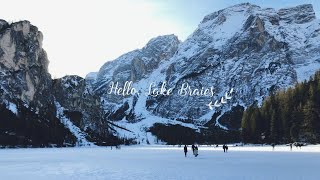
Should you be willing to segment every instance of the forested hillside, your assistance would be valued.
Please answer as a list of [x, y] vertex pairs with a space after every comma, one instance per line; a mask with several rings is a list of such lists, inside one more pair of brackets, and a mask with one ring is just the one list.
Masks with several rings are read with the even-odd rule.
[[320, 143], [320, 70], [308, 81], [306, 81], [297, 84], [293, 87], [286, 90], [274, 93], [264, 101], [261, 107], [258, 107], [257, 102], [248, 108], [247, 108], [243, 115], [241, 124], [242, 130], [242, 141], [250, 143], [286, 143], [296, 141], [304, 141], [312, 143]]

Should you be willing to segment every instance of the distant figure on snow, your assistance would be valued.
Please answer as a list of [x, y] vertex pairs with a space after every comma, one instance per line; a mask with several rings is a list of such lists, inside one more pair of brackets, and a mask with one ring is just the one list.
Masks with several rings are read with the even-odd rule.
[[303, 145], [304, 147], [304, 144], [299, 142], [295, 142], [294, 145], [298, 148], [299, 146], [300, 150]]
[[293, 147], [292, 143], [288, 144], [290, 145], [290, 151], [292, 151], [292, 145]]
[[194, 146], [194, 150], [193, 153], [196, 158], [198, 155], [198, 147], [196, 146]]
[[228, 146], [224, 144], [223, 146], [223, 150], [225, 154], [228, 150]]
[[194, 143], [193, 145], [192, 143], [192, 150], [194, 154], [195, 147]]
[[187, 152], [187, 146], [185, 144], [184, 148], [184, 152], [186, 158]]
[[275, 145], [275, 143], [272, 143], [271, 145], [274, 151]]

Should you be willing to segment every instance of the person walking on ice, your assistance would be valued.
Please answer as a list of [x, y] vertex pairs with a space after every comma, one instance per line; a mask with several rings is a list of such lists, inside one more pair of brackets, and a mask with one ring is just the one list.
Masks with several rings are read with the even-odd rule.
[[187, 147], [185, 144], [184, 149], [185, 158], [187, 155], [187, 150], [188, 152]]
[[193, 153], [196, 158], [198, 155], [198, 146], [195, 146], [194, 149]]
[[227, 153], [228, 149], [228, 147], [225, 143], [223, 146], [223, 149], [224, 153]]
[[193, 154], [194, 154], [195, 146], [193, 143], [191, 147], [192, 147]]

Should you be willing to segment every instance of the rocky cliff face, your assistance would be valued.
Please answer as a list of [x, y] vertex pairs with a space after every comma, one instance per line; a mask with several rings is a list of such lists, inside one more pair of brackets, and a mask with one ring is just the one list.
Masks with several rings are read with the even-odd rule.
[[22, 21], [10, 24], [3, 20], [0, 20], [0, 94], [1, 114], [0, 145], [7, 145], [12, 146], [16, 145], [31, 146], [47, 146], [51, 144], [62, 146], [67, 144], [72, 145], [75, 141], [74, 137], [63, 126], [56, 117], [56, 110], [53, 95], [51, 90], [52, 84], [51, 76], [48, 72], [48, 60], [45, 52], [42, 48], [42, 33], [34, 26], [27, 21]]
[[[112, 128], [106, 120], [102, 111], [100, 97], [92, 93], [92, 87], [87, 85], [86, 81], [82, 78], [77, 76], [67, 76], [60, 79], [52, 80], [48, 70], [48, 60], [45, 52], [42, 47], [42, 33], [34, 26], [27, 21], [22, 21], [10, 24], [3, 20], [0, 20], [0, 112], [1, 119], [0, 124], [0, 146], [47, 146], [51, 145], [55, 146], [92, 145], [96, 144], [100, 145], [115, 144], [120, 143], [118, 138], [109, 133]], [[132, 78], [137, 78], [141, 73], [137, 69], [133, 69]], [[139, 59], [137, 59], [134, 64], [139, 66]], [[152, 66], [152, 63], [146, 65], [147, 67]]]
[[71, 76], [66, 76], [62, 78], [53, 80], [53, 93], [57, 102], [64, 108], [64, 112], [66, 115], [71, 114], [75, 114], [79, 113], [79, 116], [72, 121], [76, 126], [81, 128], [83, 130], [89, 129], [94, 130], [98, 133], [103, 133], [107, 132], [108, 128], [106, 125], [106, 122], [103, 122], [104, 115], [102, 111], [101, 106], [100, 97], [94, 95], [90, 86], [87, 86], [85, 79], [75, 75]]
[[102, 101], [103, 107], [107, 114], [107, 117], [112, 120], [118, 120], [124, 117], [133, 121], [138, 119], [133, 111], [129, 109], [129, 103], [131, 107], [135, 102], [136, 97], [130, 100], [130, 102], [125, 100], [125, 97], [111, 95], [107, 93], [111, 82], [119, 82], [119, 87], [123, 86], [126, 81], [139, 82], [142, 80], [147, 78], [154, 70], [158, 68], [161, 62], [167, 60], [174, 55], [177, 50], [178, 46], [180, 42], [176, 36], [172, 35], [168, 35], [166, 36], [160, 36], [149, 41], [145, 47], [141, 49], [135, 50], [124, 55], [113, 61], [108, 62], [102, 66], [100, 70], [96, 76], [95, 81], [90, 80], [92, 76], [87, 76], [88, 81], [90, 82], [93, 88], [93, 92], [97, 95], [102, 97]]
[[[93, 92], [103, 97], [103, 107], [109, 118], [134, 131], [133, 137], [149, 136], [146, 132], [155, 122], [174, 124], [180, 124], [191, 127], [213, 124], [225, 129], [236, 129], [240, 127], [239, 119], [231, 119], [234, 115], [232, 111], [238, 112], [255, 102], [261, 104], [262, 100], [271, 93], [291, 86], [297, 82], [307, 79], [320, 67], [319, 51], [320, 47], [320, 22], [316, 17], [311, 5], [303, 5], [291, 8], [276, 10], [269, 8], [265, 9], [246, 3], [233, 6], [207, 15], [187, 40], [181, 43], [173, 36], [165, 36], [156, 38], [150, 41], [145, 48], [128, 53], [111, 62], [107, 62], [100, 70], [96, 79], [92, 82]], [[171, 96], [146, 97], [140, 94], [125, 97], [110, 95], [106, 92], [112, 80], [122, 83], [128, 80], [133, 80], [133, 86], [141, 92], [147, 92], [150, 83], [154, 82], [159, 88], [165, 80], [169, 86], [174, 88]], [[196, 88], [214, 87], [214, 96], [181, 96], [177, 93], [184, 83], [188, 83], [192, 91]], [[225, 104], [212, 110], [206, 105], [222, 98], [232, 87], [234, 90], [233, 97]], [[124, 136], [129, 136], [126, 132]]]
[[32, 107], [36, 112], [45, 113], [53, 108], [53, 97], [50, 90], [51, 84], [51, 77], [48, 71], [48, 60], [45, 52], [42, 48], [42, 34], [36, 27], [31, 25], [29, 21], [25, 21], [9, 24], [1, 19], [0, 24], [1, 30], [0, 45], [0, 72], [2, 97], [1, 99], [19, 98], [28, 106]]
[[[180, 47], [177, 54], [173, 57], [171, 67], [172, 65], [176, 71], [164, 77], [172, 84], [179, 87], [183, 82], [187, 82], [191, 87], [208, 86], [214, 86], [217, 98], [230, 88], [235, 88], [235, 93], [234, 98], [227, 105], [215, 109], [215, 112], [220, 111], [228, 111], [232, 106], [239, 105], [246, 107], [256, 101], [261, 102], [263, 98], [273, 91], [291, 86], [296, 82], [310, 77], [319, 67], [319, 43], [315, 42], [320, 37], [314, 35], [319, 29], [319, 21], [315, 19], [314, 13], [310, 5], [305, 5], [287, 9], [281, 9], [278, 11], [271, 9], [261, 9], [260, 7], [248, 4], [241, 4], [217, 12], [206, 16], [197, 29]], [[201, 98], [197, 97], [184, 97], [173, 96], [164, 99], [157, 105], [154, 111], [158, 114], [164, 112], [166, 117], [183, 117], [206, 121], [212, 114], [204, 104], [208, 101], [206, 97]], [[195, 108], [177, 109], [183, 105]], [[171, 103], [172, 108], [166, 108]], [[312, 40], [312, 44], [308, 43]]]

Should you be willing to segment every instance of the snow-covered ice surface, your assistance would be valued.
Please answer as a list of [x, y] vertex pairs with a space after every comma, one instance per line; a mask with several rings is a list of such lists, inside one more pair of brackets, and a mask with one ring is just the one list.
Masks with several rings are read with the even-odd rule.
[[270, 146], [258, 147], [230, 147], [228, 153], [223, 153], [221, 146], [217, 148], [204, 146], [199, 146], [199, 157], [192, 156], [190, 146], [187, 158], [184, 157], [183, 151], [183, 147], [163, 146], [137, 146], [123, 147], [119, 150], [102, 147], [88, 148], [65, 148], [35, 149], [0, 149], [0, 178], [13, 180], [18, 179], [44, 179], [48, 180], [55, 179], [75, 179], [79, 180], [84, 179], [95, 179], [112, 180], [123, 179], [127, 180], [162, 179], [166, 180], [171, 179], [188, 179], [192, 180], [213, 179], [226, 180], [224, 179], [259, 180], [278, 180], [282, 179], [299, 180], [314, 180], [319, 179], [320, 145], [316, 146], [309, 146], [298, 149], [294, 147], [291, 152], [289, 146], [276, 146], [274, 152]]

